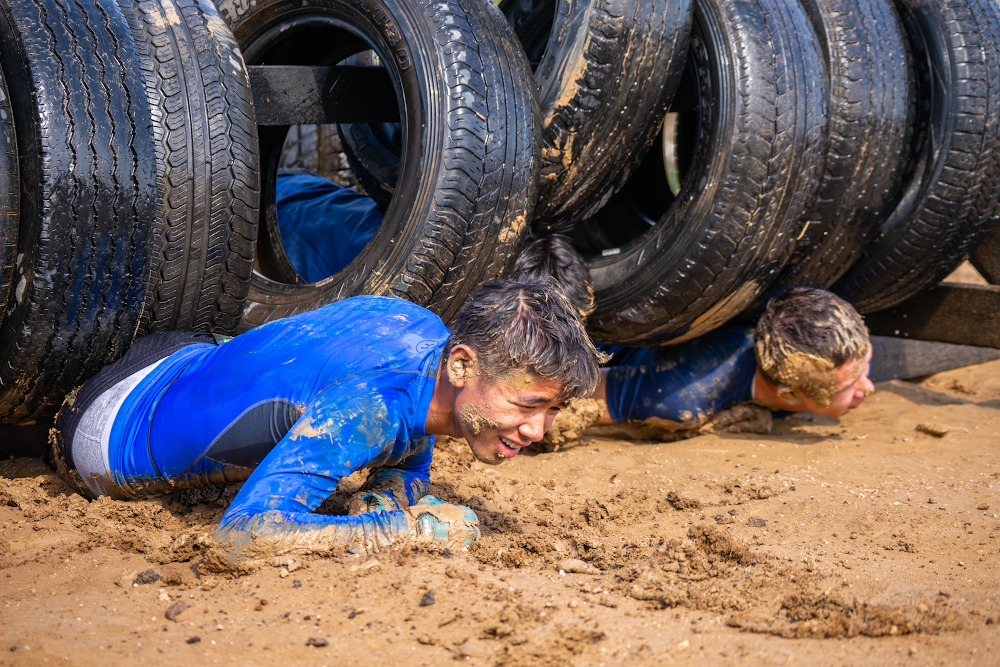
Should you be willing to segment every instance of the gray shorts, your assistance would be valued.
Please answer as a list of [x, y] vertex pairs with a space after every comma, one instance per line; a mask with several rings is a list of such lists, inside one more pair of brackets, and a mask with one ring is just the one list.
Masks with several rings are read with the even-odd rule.
[[[137, 339], [122, 358], [104, 368], [69, 397], [60, 410], [55, 422], [56, 434], [53, 457], [62, 474], [73, 487], [82, 492], [87, 491], [95, 495], [109, 495], [113, 497], [124, 497], [112, 473], [109, 454], [110, 432], [114, 419], [129, 393], [150, 372], [173, 353], [193, 344], [217, 344], [220, 339], [212, 334], [187, 332], [161, 332], [147, 335]], [[78, 488], [81, 480], [86, 488]]]
[[90, 492], [96, 496], [104, 495], [117, 497], [121, 495], [111, 468], [109, 453], [110, 434], [115, 418], [128, 395], [142, 379], [166, 360], [162, 359], [147, 366], [118, 382], [97, 396], [91, 404], [84, 412], [76, 427], [71, 446], [72, 459], [71, 463]]

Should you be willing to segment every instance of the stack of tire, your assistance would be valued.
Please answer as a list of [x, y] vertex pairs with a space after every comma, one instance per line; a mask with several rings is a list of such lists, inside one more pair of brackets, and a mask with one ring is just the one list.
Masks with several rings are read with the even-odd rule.
[[203, 0], [1, 0], [0, 5], [0, 142], [0, 306], [0, 423], [24, 424], [51, 416], [69, 391], [125, 352], [135, 337], [148, 332], [177, 329], [237, 330], [253, 261], [259, 193], [257, 137], [247, 73], [235, 40], [213, 5]]
[[[288, 0], [212, 4], [206, 0], [0, 0], [0, 142], [0, 318], [0, 424], [20, 425], [49, 421], [70, 391], [123, 354], [137, 337], [162, 330], [203, 331], [227, 334], [356, 294], [392, 294], [426, 305], [449, 320], [476, 285], [508, 272], [522, 243], [536, 199], [539, 168], [538, 113], [526, 57], [502, 14], [490, 3], [326, 0], [309, 4]], [[372, 81], [388, 81], [398, 106], [403, 144], [377, 234], [345, 270], [313, 284], [302, 281], [284, 255], [275, 212], [275, 176], [289, 125], [257, 124], [252, 77], [256, 67], [324, 68], [370, 53], [379, 58]]]
[[[622, 35], [640, 34], [665, 11], [650, 0], [584, 3], [555, 0], [504, 0], [501, 5], [535, 63], [543, 117], [543, 180], [533, 233], [566, 233], [586, 258], [593, 274], [597, 308], [588, 321], [591, 335], [600, 342], [652, 345], [684, 341], [738, 317], [751, 318], [771, 294], [797, 284], [831, 287], [866, 313], [893, 306], [945, 276], [995, 227], [998, 215], [1000, 116], [1000, 8], [992, 0], [752, 0], [694, 0], [686, 64], [666, 115], [625, 103], [614, 86], [552, 60], [589, 24], [590, 54], [621, 76], [630, 91], [647, 83], [635, 64], [649, 53], [649, 38], [631, 45]], [[971, 257], [984, 273], [997, 272], [998, 230]], [[596, 107], [603, 121], [624, 120], [629, 130], [588, 126], [583, 116]], [[568, 104], [565, 110], [546, 108], [551, 100]], [[593, 176], [604, 165], [612, 178]], [[607, 55], [618, 52], [623, 60], [612, 62]]]
[[[593, 275], [597, 308], [588, 321], [592, 336], [600, 342], [649, 345], [681, 342], [736, 318], [752, 319], [768, 296], [795, 284], [831, 287], [866, 313], [893, 306], [947, 275], [996, 224], [1000, 183], [996, 154], [998, 138], [998, 6], [989, 0], [783, 0], [666, 2], [654, 0], [501, 0], [498, 5], [515, 31], [534, 73], [540, 130], [540, 182], [529, 234], [566, 234], [587, 259]], [[362, 188], [375, 199], [396, 189], [401, 149], [374, 125], [339, 126], [340, 145]], [[998, 230], [971, 257], [986, 276], [998, 273]], [[276, 286], [260, 285], [250, 299], [278, 303]], [[289, 291], [315, 294], [316, 287], [298, 286]], [[433, 299], [420, 301], [447, 315]]]
[[[793, 284], [830, 286], [867, 312], [893, 306], [947, 274], [996, 225], [1000, 191], [1000, 6], [990, 0], [500, 0], [368, 0], [0, 0], [0, 425], [50, 419], [66, 394], [150, 331], [195, 330], [229, 334], [357, 294], [392, 294], [426, 306], [448, 321], [479, 283], [508, 274], [526, 237], [559, 234], [569, 238], [591, 266], [597, 306], [588, 323], [596, 341], [631, 344], [666, 344], [694, 337], [739, 316], [750, 317], [771, 293]], [[301, 155], [323, 135], [337, 141], [337, 159], [315, 159], [316, 168], [369, 195], [383, 215], [369, 242], [340, 270], [319, 281], [304, 281], [284, 248], [275, 195], [279, 167], [289, 165], [289, 144]], [[972, 254], [977, 265], [1000, 274], [1000, 231]], [[304, 95], [276, 103], [269, 82]]]

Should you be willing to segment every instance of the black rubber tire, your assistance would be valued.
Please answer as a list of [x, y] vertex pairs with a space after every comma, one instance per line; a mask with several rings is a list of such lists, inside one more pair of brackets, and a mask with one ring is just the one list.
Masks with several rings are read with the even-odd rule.
[[[544, 52], [534, 74], [542, 122], [541, 173], [538, 202], [532, 227], [536, 233], [567, 232], [580, 220], [593, 214], [623, 185], [652, 144], [683, 71], [689, 41], [692, 12], [692, 0], [566, 0], [508, 0], [501, 5], [529, 52], [536, 53], [541, 35], [546, 37]], [[558, 18], [546, 35], [544, 20], [553, 21], [553, 12]]]
[[346, 0], [319, 0], [306, 6], [296, 0], [262, 0], [252, 4], [221, 0], [219, 8], [233, 29], [249, 64], [332, 65], [362, 50], [375, 49], [395, 85], [404, 131], [404, 152], [395, 194], [373, 239], [343, 271], [315, 284], [296, 283], [275, 255], [283, 254], [275, 217], [274, 182], [284, 127], [260, 127], [265, 228], [261, 230], [257, 265], [242, 327], [247, 328], [357, 294], [386, 294], [405, 298], [431, 309], [448, 322], [470, 292], [483, 282], [505, 274], [514, 262], [536, 199], [538, 167], [537, 106], [531, 93], [531, 73], [514, 35], [495, 6], [475, 0], [442, 1], [374, 0], [362, 4]]
[[[677, 198], [669, 200], [662, 155], [648, 154], [652, 173], [640, 167], [641, 175], [659, 173], [658, 179], [639, 186], [664, 202], [653, 218], [644, 220], [635, 201], [620, 195], [594, 217], [579, 226], [573, 240], [601, 254], [588, 257], [598, 306], [587, 322], [596, 341], [644, 345], [685, 340], [711, 330], [744, 308], [765, 289], [789, 256], [798, 223], [822, 171], [826, 119], [826, 88], [820, 46], [802, 6], [780, 0], [758, 0], [751, 2], [697, 0], [695, 7], [691, 47], [682, 87], [671, 108], [694, 120], [698, 138]], [[620, 245], [608, 247], [606, 234], [635, 229]]]
[[775, 293], [794, 285], [829, 286], [845, 273], [860, 255], [866, 241], [898, 203], [914, 134], [916, 90], [911, 54], [897, 13], [890, 0], [801, 0], [822, 44], [830, 90], [826, 159], [816, 196], [804, 215], [804, 228], [800, 231], [792, 257], [771, 288]]
[[140, 331], [210, 331], [234, 334], [242, 314], [253, 265], [259, 205], [259, 153], [255, 118], [247, 70], [233, 35], [210, 0], [118, 0], [140, 55], [141, 70], [152, 111], [157, 170], [157, 222], [148, 303]]
[[11, 293], [15, 271], [15, 263], [19, 222], [19, 188], [18, 161], [14, 121], [6, 81], [0, 68], [0, 324], [7, 308], [7, 301]]
[[156, 189], [153, 136], [138, 56], [124, 17], [112, 0], [0, 0], [0, 55], [14, 113], [20, 169], [21, 214], [15, 287], [0, 330], [0, 424], [28, 423], [56, 411], [67, 391], [122, 354], [135, 336], [144, 302], [155, 216]]
[[897, 6], [910, 39], [918, 76], [918, 97], [921, 107], [928, 110], [927, 131], [920, 139], [916, 171], [895, 211], [880, 225], [879, 234], [867, 246], [862, 257], [833, 288], [864, 314], [892, 307], [948, 275], [995, 224], [1000, 200], [1000, 8], [993, 0], [901, 1]]
[[362, 187], [376, 203], [383, 212], [387, 210], [393, 196], [399, 173], [400, 157], [391, 142], [386, 142], [376, 132], [372, 125], [365, 123], [354, 123], [337, 125], [346, 159]]
[[[383, 212], [387, 209], [392, 198], [398, 178], [402, 148], [398, 141], [401, 131], [399, 123], [369, 124], [365, 123], [338, 124], [338, 131], [346, 159], [365, 192], [374, 200]], [[382, 65], [381, 61], [372, 50], [350, 57], [347, 62], [359, 65]], [[385, 131], [391, 128], [391, 135]]]
[[994, 285], [1000, 285], [1000, 224], [995, 224], [991, 230], [983, 239], [970, 255], [970, 262], [987, 282]]

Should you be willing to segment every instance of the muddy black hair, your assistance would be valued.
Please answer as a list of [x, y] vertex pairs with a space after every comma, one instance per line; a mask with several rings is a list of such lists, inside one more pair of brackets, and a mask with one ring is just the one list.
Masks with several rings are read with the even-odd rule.
[[597, 351], [586, 332], [581, 319], [556, 280], [552, 276], [532, 277], [523, 275], [510, 280], [498, 280], [482, 286], [466, 300], [452, 325], [452, 330], [445, 349], [445, 360], [455, 345], [466, 344], [477, 352], [480, 375], [489, 381], [500, 380], [522, 370], [546, 379], [559, 381], [563, 387], [559, 400], [568, 401], [589, 396], [599, 381], [599, 365], [604, 355]]
[[793, 352], [804, 353], [830, 362], [834, 368], [850, 361], [857, 361], [864, 358], [870, 346], [869, 334], [862, 318], [851, 304], [827, 290], [808, 287], [793, 287], [769, 301], [755, 331], [755, 343], [758, 366], [766, 379], [773, 384], [787, 384], [783, 379], [785, 362]]
[[592, 281], [589, 269], [580, 253], [575, 249], [567, 236], [560, 234], [552, 234], [529, 240], [524, 246], [517, 259], [511, 274], [512, 276], [527, 275], [532, 277], [551, 276], [557, 280], [573, 307], [584, 317], [593, 312], [595, 305]]

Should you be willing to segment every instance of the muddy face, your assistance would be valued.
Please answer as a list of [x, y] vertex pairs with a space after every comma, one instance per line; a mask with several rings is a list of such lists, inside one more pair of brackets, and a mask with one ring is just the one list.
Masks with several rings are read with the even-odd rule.
[[489, 409], [489, 405], [480, 407], [472, 404], [466, 403], [461, 407], [460, 420], [463, 428], [474, 436], [480, 435], [484, 430], [491, 429], [499, 429], [501, 424], [485, 415], [484, 411]]
[[561, 407], [562, 383], [549, 380], [540, 380], [522, 387], [506, 382], [489, 383], [481, 375], [466, 381], [456, 394], [454, 408], [460, 428], [475, 457], [484, 463], [497, 464], [518, 454], [521, 448], [541, 439]]
[[808, 397], [803, 399], [802, 408], [809, 411], [838, 417], [859, 406], [869, 396], [874, 392], [874, 386], [869, 378], [871, 356], [872, 352], [870, 347], [865, 357], [860, 360], [849, 361], [835, 368], [828, 374], [835, 391], [826, 403], [822, 404]]

